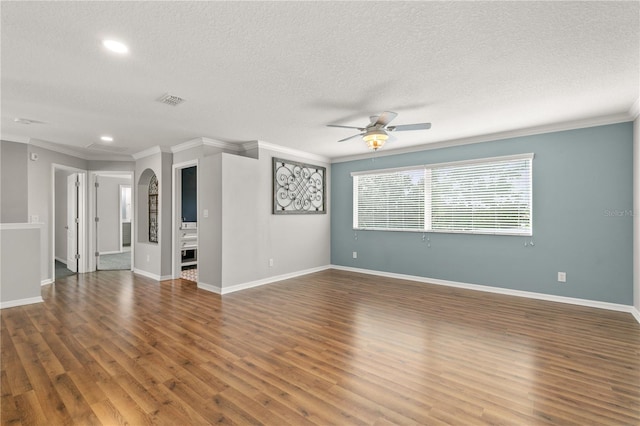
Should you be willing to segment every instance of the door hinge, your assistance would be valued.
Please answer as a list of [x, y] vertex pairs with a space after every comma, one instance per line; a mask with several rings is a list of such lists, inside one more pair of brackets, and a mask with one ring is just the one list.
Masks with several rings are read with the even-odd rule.
[[75, 254], [75, 259], [80, 259], [80, 254], [78, 253]]
[[99, 217], [95, 217], [95, 222], [99, 222]]
[[80, 182], [79, 181], [75, 181], [75, 183], [74, 183], [76, 187], [80, 187]]
[[79, 218], [75, 218], [74, 221], [77, 225], [78, 224], [80, 223]]
[[99, 257], [99, 255], [100, 255], [98, 251], [95, 252], [95, 257]]
[[96, 181], [94, 184], [94, 185], [97, 189], [99, 186], [99, 182]]

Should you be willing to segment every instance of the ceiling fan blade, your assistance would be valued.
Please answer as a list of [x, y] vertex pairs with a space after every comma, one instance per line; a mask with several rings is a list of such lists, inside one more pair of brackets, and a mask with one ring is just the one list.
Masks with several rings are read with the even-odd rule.
[[391, 131], [403, 131], [422, 130], [426, 130], [431, 128], [431, 123], [418, 123], [414, 124], [400, 125], [394, 126], [390, 126], [386, 128], [386, 130]]
[[383, 127], [390, 123], [397, 115], [397, 113], [389, 111], [385, 111], [379, 115], [377, 121], [373, 124], [375, 125], [379, 125]]
[[340, 140], [337, 142], [344, 142], [354, 138], [362, 136], [362, 134], [357, 134]]
[[345, 128], [352, 129], [356, 129], [360, 131], [364, 131], [364, 128], [351, 126], [338, 125], [332, 124], [328, 124], [327, 127]]

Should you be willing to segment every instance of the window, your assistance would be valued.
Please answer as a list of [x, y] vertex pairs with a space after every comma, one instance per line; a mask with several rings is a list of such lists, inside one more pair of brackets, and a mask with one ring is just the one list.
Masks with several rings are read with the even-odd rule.
[[354, 229], [444, 232], [517, 235], [532, 235], [531, 217], [532, 201], [532, 164], [533, 154], [520, 155], [404, 168], [352, 173], [354, 198]]

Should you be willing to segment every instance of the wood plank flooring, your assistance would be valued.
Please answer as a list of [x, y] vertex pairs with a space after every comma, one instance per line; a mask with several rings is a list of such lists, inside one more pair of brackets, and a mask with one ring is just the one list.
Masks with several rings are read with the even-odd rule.
[[181, 280], [157, 282], [122, 271], [105, 271], [66, 278], [43, 288], [44, 303], [1, 310], [1, 424], [6, 425], [151, 425], [259, 424], [272, 425], [445, 425], [503, 424], [508, 425], [640, 425], [640, 326], [630, 314], [436, 286], [334, 270], [329, 270], [220, 297], [198, 289], [194, 283]]

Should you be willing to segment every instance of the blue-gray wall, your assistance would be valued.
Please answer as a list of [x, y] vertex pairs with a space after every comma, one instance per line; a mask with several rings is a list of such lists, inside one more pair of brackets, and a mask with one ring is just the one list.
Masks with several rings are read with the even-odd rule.
[[[632, 214], [632, 123], [617, 124], [395, 155], [333, 164], [331, 171], [331, 258], [332, 264], [402, 274], [629, 305], [633, 304]], [[536, 245], [524, 247], [530, 237], [428, 233], [431, 247], [422, 241], [422, 233], [379, 231], [358, 231], [356, 240], [352, 226], [352, 171], [369, 170], [525, 153], [535, 152], [533, 167], [533, 240]], [[567, 273], [567, 283], [557, 283], [557, 274], [560, 270]], [[358, 259], [352, 259], [352, 251], [358, 251]]]

